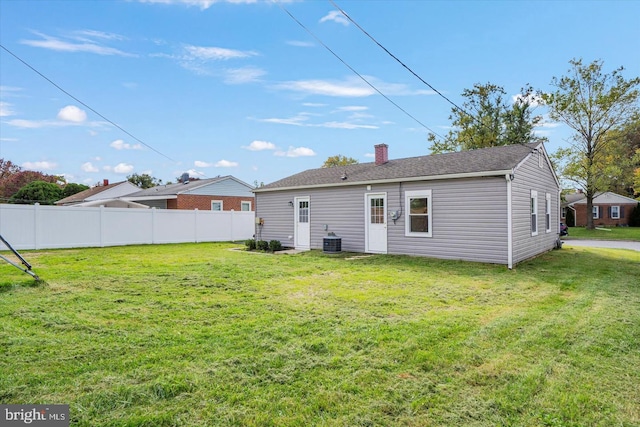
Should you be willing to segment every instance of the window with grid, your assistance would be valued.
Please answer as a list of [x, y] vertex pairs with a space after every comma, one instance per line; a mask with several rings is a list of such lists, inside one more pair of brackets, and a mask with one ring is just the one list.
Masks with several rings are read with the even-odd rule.
[[249, 201], [242, 201], [241, 204], [241, 211], [251, 211], [251, 202]]
[[212, 201], [211, 204], [211, 210], [214, 211], [222, 211], [223, 209], [223, 202], [221, 201]]
[[298, 204], [298, 222], [301, 223], [308, 223], [309, 221], [309, 201], [305, 200], [303, 201], [299, 201]]
[[385, 224], [385, 215], [384, 198], [370, 198], [370, 224]]
[[533, 190], [531, 192], [530, 204], [531, 226], [531, 235], [535, 237], [538, 233], [537, 224], [537, 211], [538, 207], [537, 196], [537, 191]]

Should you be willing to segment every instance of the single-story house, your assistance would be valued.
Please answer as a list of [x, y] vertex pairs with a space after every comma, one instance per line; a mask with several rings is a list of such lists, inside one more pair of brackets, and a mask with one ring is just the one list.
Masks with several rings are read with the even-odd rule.
[[[593, 200], [593, 206], [591, 214], [595, 225], [610, 226], [624, 226], [628, 225], [633, 209], [638, 205], [638, 201], [628, 197], [611, 192], [603, 192], [595, 196]], [[573, 214], [574, 222], [567, 225], [570, 226], [587, 226], [587, 204], [586, 195], [581, 192], [575, 192], [565, 196], [566, 201], [562, 203], [561, 218], [566, 221], [568, 210], [572, 210]]]
[[138, 203], [125, 201], [120, 199], [123, 196], [140, 191], [137, 186], [128, 181], [123, 181], [110, 184], [106, 178], [101, 185], [98, 185], [55, 202], [56, 205], [61, 206], [87, 207], [102, 206], [109, 207], [132, 208], [149, 208]]
[[207, 179], [190, 179], [184, 175], [181, 182], [155, 186], [126, 195], [123, 200], [134, 202], [161, 209], [175, 209], [227, 211], [254, 211], [254, 196], [252, 186], [232, 176], [226, 176]]
[[256, 201], [256, 237], [263, 240], [280, 240], [282, 245], [302, 249], [322, 249], [330, 232], [341, 238], [341, 250], [365, 253], [402, 254], [503, 264], [510, 268], [517, 263], [554, 248], [559, 237], [560, 185], [542, 142], [496, 147], [467, 151], [388, 160], [388, 145], [375, 145], [375, 162], [308, 170], [255, 189]]

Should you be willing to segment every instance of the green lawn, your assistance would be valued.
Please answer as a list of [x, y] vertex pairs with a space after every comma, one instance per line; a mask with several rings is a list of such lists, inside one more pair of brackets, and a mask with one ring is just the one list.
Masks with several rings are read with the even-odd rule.
[[640, 241], [640, 227], [599, 227], [593, 230], [588, 230], [584, 227], [569, 227], [569, 237], [563, 237], [563, 239], [585, 239], [608, 240], [617, 240]]
[[501, 266], [400, 256], [376, 256], [347, 260], [349, 254], [327, 255], [314, 251], [296, 255], [272, 255], [232, 251], [233, 244], [188, 244], [31, 252], [23, 253], [46, 283], [35, 286], [29, 276], [6, 264], [0, 264], [0, 403], [70, 403], [72, 426], [640, 426], [640, 252], [576, 247], [550, 252], [511, 271]]

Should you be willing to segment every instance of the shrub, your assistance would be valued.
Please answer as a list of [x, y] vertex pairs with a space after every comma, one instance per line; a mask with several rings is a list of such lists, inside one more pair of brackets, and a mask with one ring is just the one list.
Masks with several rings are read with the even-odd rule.
[[567, 208], [566, 213], [565, 223], [568, 227], [572, 227], [575, 226], [575, 222], [574, 213], [573, 209]]
[[269, 249], [273, 252], [274, 252], [282, 250], [282, 246], [280, 241], [278, 240], [271, 240], [269, 243]]
[[640, 227], [640, 203], [638, 203], [634, 208], [631, 214], [629, 221], [629, 226], [636, 227]]
[[246, 250], [251, 251], [256, 249], [256, 240], [254, 239], [249, 239], [245, 241], [245, 244]]
[[267, 251], [269, 248], [269, 244], [268, 242], [263, 240], [260, 240], [256, 242], [256, 245], [257, 249], [263, 251]]

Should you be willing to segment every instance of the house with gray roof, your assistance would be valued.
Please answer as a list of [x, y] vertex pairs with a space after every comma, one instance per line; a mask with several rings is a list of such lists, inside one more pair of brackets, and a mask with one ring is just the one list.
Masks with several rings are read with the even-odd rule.
[[375, 145], [375, 162], [308, 170], [285, 178], [254, 190], [256, 198], [256, 238], [263, 240], [280, 240], [283, 246], [305, 249], [322, 249], [330, 232], [340, 239], [341, 250], [365, 253], [418, 255], [436, 258], [454, 259], [503, 264], [511, 268], [517, 263], [554, 248], [558, 239], [560, 215], [560, 185], [542, 142], [389, 160], [387, 144]]
[[[565, 202], [561, 203], [561, 220], [566, 221], [568, 226], [586, 226], [588, 215], [592, 216], [594, 224], [598, 226], [628, 226], [633, 211], [640, 202], [629, 197], [611, 192], [604, 192], [596, 194], [593, 199], [592, 211], [588, 213], [586, 196], [583, 192], [579, 191], [565, 195]], [[571, 211], [572, 215], [567, 214]]]
[[104, 179], [101, 185], [97, 185], [88, 189], [67, 197], [54, 203], [59, 206], [90, 207], [104, 206], [107, 207], [132, 208], [147, 208], [147, 206], [121, 200], [120, 198], [132, 193], [138, 192], [140, 188], [128, 181], [124, 181], [113, 183], [109, 183], [108, 179]]
[[172, 183], [156, 186], [129, 194], [121, 199], [161, 209], [177, 209], [227, 211], [254, 211], [254, 196], [252, 186], [230, 175], [207, 179], [191, 179], [186, 173], [179, 183]]

